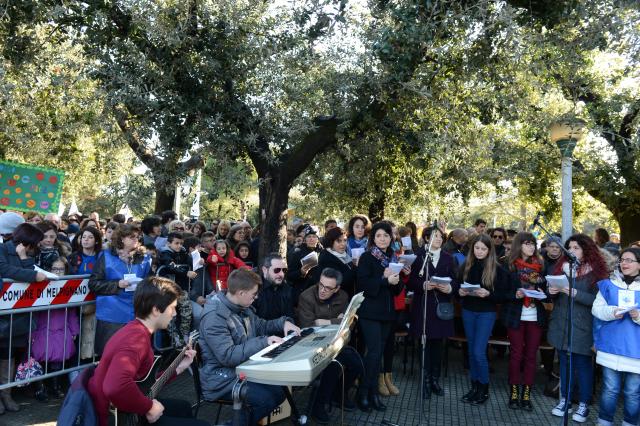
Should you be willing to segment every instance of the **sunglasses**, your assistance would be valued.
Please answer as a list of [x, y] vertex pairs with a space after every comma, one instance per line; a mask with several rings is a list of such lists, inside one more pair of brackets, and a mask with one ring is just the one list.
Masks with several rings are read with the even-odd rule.
[[505, 238], [501, 235], [493, 235], [492, 238], [494, 239], [498, 239], [502, 240]]
[[280, 274], [278, 273], [282, 272], [286, 274], [288, 272], [288, 268], [274, 268], [273, 271], [276, 274]]

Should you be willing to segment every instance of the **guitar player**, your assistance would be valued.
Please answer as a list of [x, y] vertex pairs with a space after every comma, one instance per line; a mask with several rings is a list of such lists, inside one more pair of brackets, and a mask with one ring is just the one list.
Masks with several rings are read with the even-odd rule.
[[[142, 419], [142, 423], [177, 426], [182, 425], [205, 426], [209, 423], [191, 418], [191, 406], [187, 401], [177, 400], [162, 400], [150, 399], [144, 395], [136, 383], [147, 375], [154, 362], [154, 355], [151, 343], [151, 335], [158, 330], [165, 329], [176, 314], [177, 299], [181, 290], [173, 281], [160, 277], [150, 277], [138, 284], [134, 298], [134, 307], [135, 319], [126, 325], [110, 338], [105, 347], [101, 360], [87, 386], [94, 405], [100, 426], [107, 426], [109, 422], [109, 410], [110, 406], [122, 412], [138, 414]], [[191, 349], [186, 351], [184, 359], [177, 366], [176, 374], [182, 373], [192, 362], [196, 352]]]
[[[231, 391], [236, 378], [235, 367], [246, 361], [253, 355], [273, 343], [277, 343], [283, 341], [277, 334], [293, 332], [300, 335], [300, 330], [287, 316], [267, 321], [258, 317], [251, 306], [257, 296], [261, 278], [254, 272], [243, 269], [236, 269], [228, 277], [228, 288], [226, 293], [219, 292], [205, 304], [200, 324], [200, 330], [203, 365], [200, 371], [203, 392], [206, 399], [213, 400], [220, 398], [231, 399]], [[243, 409], [241, 424], [256, 425], [259, 420], [267, 415], [284, 401], [285, 395], [280, 386], [260, 384], [248, 382], [246, 402], [250, 407], [250, 415]]]

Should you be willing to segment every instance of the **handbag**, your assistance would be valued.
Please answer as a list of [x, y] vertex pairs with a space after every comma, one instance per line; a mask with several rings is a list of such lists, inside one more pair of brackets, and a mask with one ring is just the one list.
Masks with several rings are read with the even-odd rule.
[[448, 302], [439, 302], [437, 295], [438, 294], [434, 292], [435, 297], [437, 305], [436, 306], [436, 316], [440, 319], [446, 321], [454, 319], [454, 307], [452, 303]]

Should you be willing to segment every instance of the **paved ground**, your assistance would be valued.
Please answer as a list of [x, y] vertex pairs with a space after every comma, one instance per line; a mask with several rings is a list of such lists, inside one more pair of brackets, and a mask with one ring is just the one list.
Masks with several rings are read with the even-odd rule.
[[[424, 425], [450, 426], [457, 425], [514, 425], [534, 425], [541, 426], [562, 424], [561, 419], [551, 416], [550, 411], [556, 401], [541, 394], [545, 377], [541, 374], [538, 378], [539, 385], [534, 389], [533, 398], [535, 410], [531, 412], [509, 409], [507, 405], [507, 384], [506, 371], [508, 354], [504, 359], [492, 359], [492, 366], [495, 371], [492, 375], [491, 397], [487, 403], [481, 406], [474, 406], [460, 402], [460, 397], [467, 390], [468, 381], [461, 362], [461, 350], [450, 349], [450, 368], [448, 377], [442, 380], [445, 390], [445, 397], [433, 397], [424, 407]], [[408, 367], [406, 375], [402, 371], [402, 359], [400, 355], [395, 359], [396, 381], [402, 392], [400, 396], [385, 398], [388, 408], [387, 412], [366, 414], [359, 411], [345, 413], [344, 425], [382, 425], [385, 420], [398, 425], [418, 425], [420, 402], [419, 374], [416, 367], [412, 373]], [[0, 417], [0, 426], [48, 425], [54, 425], [61, 400], [45, 404], [37, 402], [29, 395], [30, 391], [26, 389], [18, 391], [16, 398], [22, 406], [22, 411], [18, 413], [8, 413]], [[165, 389], [161, 396], [195, 399], [192, 381], [185, 373]], [[208, 420], [212, 423], [215, 417], [216, 407], [206, 403], [201, 409], [199, 417]], [[299, 402], [299, 408], [304, 410], [310, 392], [307, 388], [294, 392], [294, 398]], [[332, 425], [340, 425], [340, 413], [335, 408], [332, 413]], [[595, 425], [596, 409], [592, 406], [590, 418], [586, 425]], [[229, 418], [230, 412], [226, 406], [222, 413], [222, 420]], [[282, 420], [276, 425], [287, 425], [290, 421]]]

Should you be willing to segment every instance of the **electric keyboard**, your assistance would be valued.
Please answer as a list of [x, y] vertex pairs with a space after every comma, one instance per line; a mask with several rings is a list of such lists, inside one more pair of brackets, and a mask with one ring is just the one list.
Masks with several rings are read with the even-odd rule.
[[355, 314], [364, 298], [363, 293], [359, 293], [352, 298], [340, 325], [311, 327], [303, 330], [300, 336], [292, 335], [286, 336], [282, 342], [271, 345], [251, 356], [249, 360], [236, 367], [236, 375], [244, 374], [249, 381], [263, 384], [276, 385], [307, 386], [320, 374], [337, 355], [348, 341], [350, 334], [349, 327], [355, 318]]

